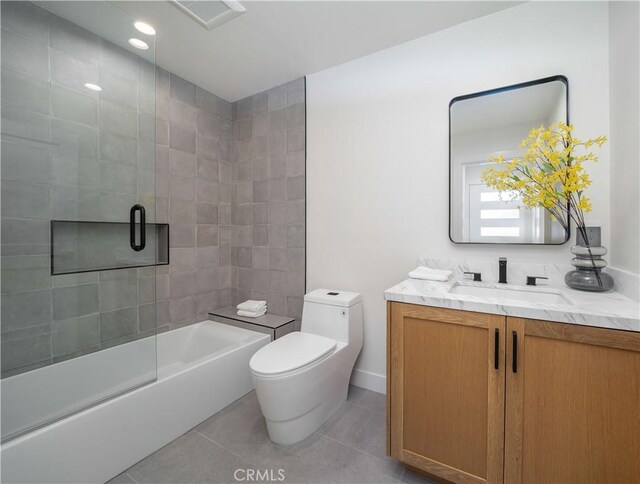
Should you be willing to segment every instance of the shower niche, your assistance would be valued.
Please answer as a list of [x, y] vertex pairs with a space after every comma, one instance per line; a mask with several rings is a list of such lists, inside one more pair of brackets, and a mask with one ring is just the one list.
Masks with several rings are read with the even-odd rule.
[[51, 276], [97, 271], [155, 266], [169, 264], [169, 224], [131, 223], [52, 220], [50, 229], [51, 237]]

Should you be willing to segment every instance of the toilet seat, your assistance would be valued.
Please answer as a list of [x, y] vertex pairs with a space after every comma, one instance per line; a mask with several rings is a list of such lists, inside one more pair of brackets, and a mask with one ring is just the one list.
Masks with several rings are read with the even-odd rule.
[[249, 363], [251, 371], [257, 375], [268, 377], [280, 376], [285, 373], [300, 369], [325, 358], [334, 351], [337, 345], [335, 340], [314, 334], [299, 332], [292, 332], [270, 343], [259, 350], [254, 354]]

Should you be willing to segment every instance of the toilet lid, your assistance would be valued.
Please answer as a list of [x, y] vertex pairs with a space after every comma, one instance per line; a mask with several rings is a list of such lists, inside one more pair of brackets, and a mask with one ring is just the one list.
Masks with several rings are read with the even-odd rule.
[[256, 373], [267, 375], [279, 374], [300, 368], [320, 359], [335, 349], [336, 341], [327, 337], [301, 332], [292, 332], [268, 344], [256, 352], [250, 360], [250, 369]]

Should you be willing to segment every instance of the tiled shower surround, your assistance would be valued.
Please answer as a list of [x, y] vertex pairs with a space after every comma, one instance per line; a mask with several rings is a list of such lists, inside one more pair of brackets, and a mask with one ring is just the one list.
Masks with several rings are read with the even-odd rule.
[[232, 194], [232, 221], [234, 280], [236, 302], [251, 298], [267, 300], [270, 312], [300, 319], [305, 285], [305, 83], [301, 77], [285, 85], [273, 88], [237, 102], [234, 106], [232, 157], [232, 174], [236, 189]]
[[168, 222], [170, 226], [170, 265], [156, 267], [156, 289], [158, 328], [167, 323], [173, 328], [208, 319], [208, 312], [215, 308], [229, 305], [232, 301], [231, 232], [231, 193], [232, 189], [230, 155], [232, 109], [231, 104], [173, 74], [158, 68], [156, 79], [156, 136], [156, 214], [158, 222]]
[[[151, 64], [27, 2], [2, 2], [2, 375], [7, 376], [122, 343], [149, 334], [204, 320], [209, 311], [249, 296], [268, 298], [271, 312], [299, 317], [304, 284], [304, 84], [302, 79], [232, 104], [173, 74]], [[170, 266], [50, 276], [49, 220], [128, 221], [129, 208], [137, 202], [146, 205], [149, 221], [154, 221], [170, 224]], [[93, 82], [104, 87], [99, 95], [84, 88], [84, 82]]]

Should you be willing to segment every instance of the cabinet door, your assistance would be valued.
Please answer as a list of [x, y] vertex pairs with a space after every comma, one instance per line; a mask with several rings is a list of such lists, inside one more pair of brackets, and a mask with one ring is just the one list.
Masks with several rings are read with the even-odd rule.
[[501, 483], [503, 479], [504, 409], [505, 373], [505, 318], [491, 315], [390, 302], [389, 392], [390, 452], [392, 456], [412, 466], [453, 482], [478, 483]]
[[623, 484], [640, 482], [640, 333], [610, 330], [573, 325], [513, 318], [507, 318], [507, 370], [505, 478], [506, 484], [537, 483]]

